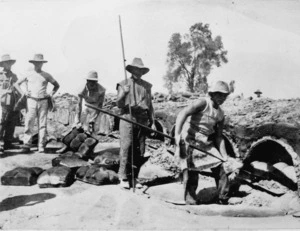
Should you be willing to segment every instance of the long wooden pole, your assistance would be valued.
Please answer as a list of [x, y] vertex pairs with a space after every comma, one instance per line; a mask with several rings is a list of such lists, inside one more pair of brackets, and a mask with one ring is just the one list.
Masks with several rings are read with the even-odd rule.
[[[121, 42], [122, 50], [123, 62], [124, 68], [125, 82], [126, 86], [128, 82], [126, 68], [126, 63], [125, 52], [123, 39], [122, 28], [121, 20], [121, 16], [119, 14], [119, 24], [120, 32]], [[133, 125], [131, 123], [132, 128], [131, 137], [132, 141], [131, 146], [131, 176], [133, 192], [135, 192], [135, 186], [134, 169], [134, 162], [133, 164], [134, 159], [133, 154], [134, 156], [134, 149], [133, 145], [134, 145], [133, 139], [134, 139], [133, 129]], [[130, 117], [132, 120], [132, 115], [130, 97], [129, 98], [129, 111]], [[133, 90], [135, 90], [134, 88]]]
[[[85, 105], [90, 108], [94, 109], [109, 115], [120, 119], [132, 124], [139, 126], [148, 130], [152, 132], [156, 133], [172, 140], [172, 141], [176, 139], [175, 138], [171, 136], [161, 132], [148, 127], [149, 126], [144, 125], [139, 123], [122, 117], [113, 113], [97, 107], [93, 105], [86, 103]], [[223, 162], [224, 162], [224, 160], [217, 156], [211, 153], [201, 149], [194, 145], [190, 144], [190, 148], [191, 147], [195, 149], [213, 157]]]
[[127, 79], [126, 65], [125, 52], [123, 38], [122, 31], [121, 18], [119, 14], [119, 23], [120, 35], [121, 39], [122, 55], [123, 59], [124, 73], [125, 79], [125, 83], [126, 85], [128, 80]]

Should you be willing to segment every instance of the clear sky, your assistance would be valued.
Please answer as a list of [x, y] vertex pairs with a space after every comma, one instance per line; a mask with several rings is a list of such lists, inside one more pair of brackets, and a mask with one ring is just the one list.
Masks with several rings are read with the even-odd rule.
[[111, 0], [107, 1], [67, 0], [38, 0], [32, 1], [0, 0], [0, 55], [10, 53], [17, 61], [13, 68], [17, 74], [21, 75], [33, 65], [27, 62], [36, 53], [42, 53], [49, 62], [44, 66], [44, 70], [52, 74], [59, 82], [61, 86], [60, 92], [75, 93], [84, 83], [84, 78], [90, 70], [98, 71], [100, 82], [108, 91], [115, 93], [116, 83], [124, 79], [121, 45], [119, 32], [118, 15], [121, 15], [127, 64], [131, 63], [133, 57], [141, 57], [145, 65], [150, 68], [150, 72], [142, 78], [153, 84], [153, 91], [165, 92], [162, 78], [166, 71], [166, 61], [167, 45], [171, 35], [176, 32], [186, 33], [191, 25], [198, 22], [209, 23], [213, 36], [221, 35], [228, 54], [229, 63], [220, 68], [215, 68], [209, 77], [209, 84], [221, 79], [227, 81], [236, 80], [236, 93], [242, 93], [246, 96], [252, 95], [255, 90], [260, 89], [264, 96], [275, 98], [294, 98], [300, 96], [300, 1], [294, 0], [188, 0]]

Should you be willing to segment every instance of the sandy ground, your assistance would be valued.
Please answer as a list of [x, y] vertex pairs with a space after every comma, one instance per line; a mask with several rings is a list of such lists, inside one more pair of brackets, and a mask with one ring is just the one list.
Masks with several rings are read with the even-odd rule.
[[[117, 185], [97, 186], [77, 181], [68, 188], [40, 188], [36, 185], [32, 186], [0, 186], [0, 229], [139, 229], [166, 229], [170, 230], [187, 229], [266, 229], [274, 228], [287, 229], [300, 229], [300, 220], [291, 215], [279, 216], [282, 211], [266, 208], [253, 208], [234, 205], [229, 206], [212, 204], [210, 205], [188, 206], [174, 205], [166, 202], [166, 200], [180, 201], [182, 187], [179, 182], [149, 188], [144, 194], [140, 189], [135, 192], [120, 189]], [[18, 166], [25, 166], [30, 167], [37, 166], [46, 169], [51, 167], [51, 160], [58, 154], [42, 154], [34, 152], [30, 154], [23, 154], [16, 151], [8, 153], [0, 155], [0, 175]], [[259, 214], [266, 217], [251, 217]]]

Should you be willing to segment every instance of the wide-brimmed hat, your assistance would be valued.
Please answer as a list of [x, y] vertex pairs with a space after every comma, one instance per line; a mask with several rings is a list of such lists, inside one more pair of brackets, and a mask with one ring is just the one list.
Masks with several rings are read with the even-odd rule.
[[15, 59], [11, 59], [10, 55], [9, 54], [5, 54], [1, 57], [0, 66], [5, 62], [11, 62], [9, 63], [13, 64], [17, 61]]
[[254, 92], [256, 94], [262, 94], [262, 93], [259, 89]]
[[222, 81], [219, 81], [215, 83], [208, 92], [210, 93], [219, 92], [226, 94], [230, 94], [231, 92], [229, 86], [226, 82]]
[[90, 71], [87, 76], [86, 79], [86, 80], [97, 81], [98, 81], [98, 75], [96, 71]]
[[31, 63], [39, 62], [46, 63], [49, 61], [44, 60], [44, 58], [43, 54], [35, 54], [33, 59], [28, 61]]
[[131, 73], [132, 73], [132, 70], [135, 69], [140, 69], [142, 71], [142, 75], [143, 75], [149, 72], [149, 68], [145, 67], [141, 58], [134, 58], [132, 62], [133, 63], [126, 66], [126, 70]]

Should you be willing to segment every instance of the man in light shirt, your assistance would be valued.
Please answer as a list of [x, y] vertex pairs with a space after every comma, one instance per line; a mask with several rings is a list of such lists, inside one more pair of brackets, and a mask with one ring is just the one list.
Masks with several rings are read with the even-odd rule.
[[[46, 144], [47, 126], [48, 100], [48, 98], [53, 96], [59, 88], [58, 82], [48, 73], [42, 70], [43, 63], [47, 63], [42, 54], [35, 54], [34, 58], [28, 61], [34, 65], [34, 70], [30, 71], [25, 77], [20, 79], [16, 84], [16, 88], [23, 94], [27, 95], [27, 104], [28, 110], [26, 114], [25, 123], [25, 127], [23, 141], [24, 143], [23, 152], [29, 152], [32, 140], [35, 119], [37, 118], [38, 123], [38, 130], [39, 134], [38, 143], [38, 151], [42, 153], [44, 150]], [[47, 92], [47, 87], [49, 82], [53, 85], [53, 90], [49, 95]], [[25, 82], [26, 88], [25, 92], [21, 91], [20, 85]]]

